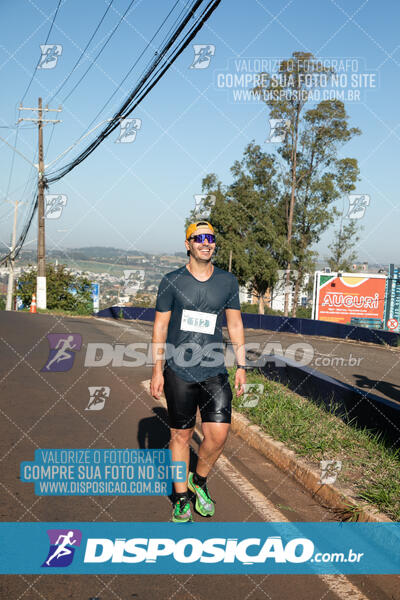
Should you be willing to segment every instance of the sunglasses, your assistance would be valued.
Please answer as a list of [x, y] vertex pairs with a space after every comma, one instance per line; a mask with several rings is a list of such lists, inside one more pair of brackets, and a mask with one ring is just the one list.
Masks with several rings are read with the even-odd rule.
[[188, 240], [192, 240], [197, 243], [203, 243], [207, 238], [208, 243], [213, 244], [211, 243], [215, 243], [215, 235], [206, 233], [201, 233], [203, 234], [192, 235]]

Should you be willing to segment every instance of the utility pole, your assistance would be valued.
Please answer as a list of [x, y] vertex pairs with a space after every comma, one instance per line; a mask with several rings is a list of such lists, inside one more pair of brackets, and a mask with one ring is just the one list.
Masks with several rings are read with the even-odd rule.
[[38, 236], [37, 259], [37, 304], [38, 308], [47, 308], [46, 274], [45, 253], [45, 233], [44, 200], [44, 190], [45, 186], [44, 171], [43, 148], [43, 134], [42, 111], [42, 98], [39, 98], [38, 105]]
[[42, 108], [42, 98], [38, 98], [38, 108], [25, 108], [20, 105], [20, 110], [26, 110], [35, 111], [39, 114], [37, 118], [20, 118], [18, 122], [23, 121], [32, 121], [38, 124], [38, 223], [37, 269], [37, 288], [36, 292], [37, 303], [37, 307], [41, 309], [46, 309], [47, 305], [46, 280], [45, 243], [45, 222], [44, 199], [44, 191], [46, 186], [43, 147], [43, 123], [58, 123], [60, 120], [43, 119], [43, 110], [49, 112], [61, 112], [61, 106], [57, 109]]
[[6, 310], [13, 310], [12, 301], [14, 283], [14, 256], [16, 240], [17, 213], [18, 209], [18, 204], [20, 204], [17, 199], [15, 202], [14, 215], [13, 229], [11, 247], [11, 251], [9, 261], [9, 272], [7, 292]]
[[[99, 123], [60, 154], [50, 163], [44, 165], [43, 146], [43, 124], [62, 122], [59, 120], [43, 119], [43, 112], [61, 112], [62, 108], [54, 109], [49, 109], [47, 105], [43, 109], [41, 97], [39, 99], [37, 108], [29, 108], [20, 106], [19, 110], [38, 111], [38, 118], [19, 118], [18, 123], [22, 121], [29, 121], [38, 123], [38, 138], [39, 152], [38, 156], [39, 162], [35, 164], [16, 148], [9, 143], [6, 139], [0, 136], [0, 140], [10, 147], [13, 151], [38, 170], [38, 250], [37, 254], [38, 258], [37, 277], [37, 308], [46, 308], [46, 285], [45, 244], [45, 228], [44, 191], [46, 187], [45, 171], [75, 147], [79, 143], [99, 127], [105, 123], [113, 120], [111, 118], [105, 119]], [[12, 246], [9, 260], [10, 267], [9, 286], [7, 296], [10, 294], [12, 299], [13, 278], [14, 274], [13, 270], [15, 243], [17, 204], [14, 215], [14, 225]], [[10, 276], [12, 280], [10, 287]]]

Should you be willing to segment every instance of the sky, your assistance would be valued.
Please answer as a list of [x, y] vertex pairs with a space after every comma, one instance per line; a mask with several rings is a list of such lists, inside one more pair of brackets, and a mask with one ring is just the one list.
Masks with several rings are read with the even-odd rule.
[[[361, 176], [354, 193], [363, 196], [364, 207], [359, 212], [360, 239], [356, 248], [358, 260], [384, 264], [397, 261], [397, 244], [399, 224], [398, 157], [400, 147], [399, 94], [400, 45], [398, 41], [400, 2], [367, 0], [223, 0], [205, 26], [131, 116], [138, 120], [136, 135], [131, 143], [116, 143], [120, 133], [116, 131], [85, 161], [46, 192], [53, 196], [63, 195], [66, 202], [58, 218], [46, 219], [46, 244], [48, 248], [109, 246], [153, 253], [184, 251], [184, 222], [195, 205], [194, 195], [201, 194], [201, 181], [206, 174], [214, 172], [225, 185], [232, 182], [230, 169], [252, 139], [266, 151], [275, 153], [278, 145], [270, 141], [269, 113], [265, 103], [240, 97], [240, 87], [229, 88], [235, 75], [258, 73], [260, 65], [274, 70], [278, 59], [289, 57], [295, 50], [308, 52], [334, 66], [342, 77], [340, 84], [351, 126], [360, 128], [363, 133], [341, 148], [340, 155], [358, 158]], [[62, 112], [50, 112], [45, 116], [62, 122], [44, 127], [45, 165], [79, 139], [96, 116], [93, 126], [113, 115], [137, 81], [186, 1], [178, 1], [166, 30], [162, 29], [104, 111], [97, 114], [131, 68], [173, 6], [176, 0], [135, 0], [101, 54], [96, 57], [132, 0], [114, 0], [81, 62], [58, 94], [53, 95], [71, 71], [111, 1], [62, 0], [47, 44], [62, 46], [53, 68], [36, 69], [58, 0], [17, 0], [0, 4], [0, 20], [3, 25], [0, 49], [0, 135], [31, 161], [36, 162], [37, 127], [27, 120], [16, 129], [17, 117], [34, 118], [36, 113], [16, 110], [34, 73], [22, 106], [36, 108], [39, 96], [53, 108], [62, 107]], [[17, 233], [21, 230], [36, 184], [36, 170], [0, 139], [0, 256], [5, 254], [10, 244], [15, 200], [26, 203], [19, 207]], [[210, 46], [211, 54], [205, 68], [192, 68], [197, 50], [193, 44]], [[320, 259], [328, 257], [333, 228], [328, 229], [316, 248]], [[55, 164], [60, 167], [77, 154], [94, 135], [95, 131]], [[35, 217], [25, 248], [36, 247], [37, 221]], [[337, 203], [338, 210], [348, 212], [349, 198], [343, 197]], [[92, 63], [92, 67], [70, 96], [69, 92]]]

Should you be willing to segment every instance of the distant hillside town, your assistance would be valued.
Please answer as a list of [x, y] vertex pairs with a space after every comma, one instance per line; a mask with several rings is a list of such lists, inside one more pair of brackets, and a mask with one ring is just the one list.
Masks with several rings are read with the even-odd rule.
[[[158, 255], [105, 247], [89, 247], [72, 249], [47, 251], [47, 261], [56, 264], [65, 264], [73, 275], [86, 275], [91, 282], [100, 284], [100, 309], [112, 306], [155, 306], [157, 291], [160, 280], [165, 273], [183, 266], [188, 261], [185, 252], [178, 252], [173, 255]], [[283, 311], [285, 286], [284, 271], [279, 271], [279, 277], [273, 289], [267, 291], [264, 297], [265, 306], [277, 312]], [[30, 267], [36, 270], [36, 252], [23, 250], [16, 261], [15, 274], [17, 282], [19, 276]], [[301, 287], [298, 304], [305, 307], [309, 306], [312, 298], [312, 274], [307, 274]], [[240, 286], [240, 302], [253, 305], [258, 304], [258, 299], [248, 286]], [[352, 270], [356, 272], [364, 271], [385, 273], [385, 269], [380, 265], [370, 265], [365, 262], [352, 265]], [[2, 267], [0, 271], [0, 295], [6, 295], [8, 273], [8, 268]], [[290, 296], [289, 309], [292, 309], [294, 292]], [[330, 272], [325, 266], [317, 264], [317, 268]]]

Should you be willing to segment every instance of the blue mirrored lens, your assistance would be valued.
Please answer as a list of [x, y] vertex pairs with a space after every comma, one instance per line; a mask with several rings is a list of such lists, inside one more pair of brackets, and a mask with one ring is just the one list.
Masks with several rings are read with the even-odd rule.
[[192, 238], [196, 243], [203, 243], [207, 238], [208, 243], [214, 243], [215, 241], [215, 236], [212, 234], [199, 234], [197, 235], [193, 235]]

